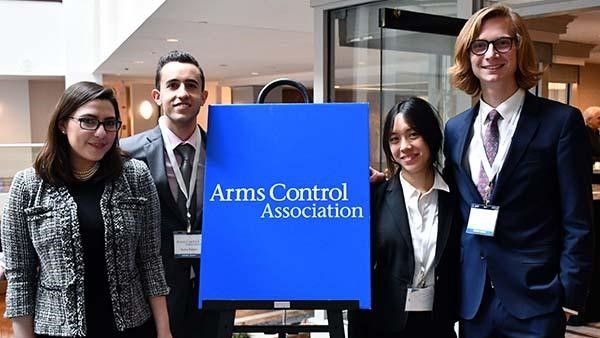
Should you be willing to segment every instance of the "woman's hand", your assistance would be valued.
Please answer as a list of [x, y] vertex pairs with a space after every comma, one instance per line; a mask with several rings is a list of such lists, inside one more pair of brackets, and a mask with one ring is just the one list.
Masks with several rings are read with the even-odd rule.
[[385, 172], [381, 172], [377, 170], [372, 167], [369, 167], [369, 182], [372, 183], [377, 183], [385, 181], [386, 177], [386, 176]]
[[33, 321], [32, 316], [24, 316], [12, 318], [13, 334], [13, 338], [35, 338], [33, 327]]
[[157, 338], [172, 338], [172, 335], [169, 329], [168, 331], [164, 332], [157, 332]]
[[157, 333], [157, 338], [172, 338], [169, 321], [166, 302], [166, 296], [153, 296], [149, 297], [149, 301]]

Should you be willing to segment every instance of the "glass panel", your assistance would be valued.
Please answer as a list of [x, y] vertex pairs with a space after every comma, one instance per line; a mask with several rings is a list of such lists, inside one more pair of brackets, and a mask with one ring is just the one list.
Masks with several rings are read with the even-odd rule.
[[455, 37], [443, 35], [420, 33], [387, 29], [383, 29], [382, 38], [382, 79], [381, 83], [383, 115], [397, 102], [410, 96], [418, 96], [430, 102], [440, 113], [442, 121], [445, 122], [451, 117], [471, 106], [470, 97], [452, 87], [447, 70], [453, 63]]
[[504, 0], [500, 1], [496, 0], [483, 0], [483, 7], [491, 5], [497, 3], [501, 3], [506, 5], [518, 11], [520, 9], [527, 8], [527, 7], [543, 5], [546, 6], [555, 3], [560, 3], [565, 1], [563, 0]]
[[8, 199], [8, 193], [15, 174], [19, 171], [26, 168], [31, 167], [35, 158], [43, 145], [44, 144], [39, 143], [33, 144], [0, 144], [0, 157], [2, 160], [2, 165], [0, 165], [0, 220], [2, 217], [2, 212], [4, 205]]
[[429, 34], [379, 29], [379, 8], [392, 8], [416, 12], [456, 17], [457, 1], [442, 1], [414, 0], [412, 1], [386, 1], [335, 10], [329, 13], [329, 48], [330, 72], [329, 95], [328, 102], [368, 102], [370, 109], [370, 132], [371, 166], [382, 169], [381, 129], [382, 118], [397, 100], [410, 95], [416, 95], [430, 100], [443, 114], [444, 120], [471, 105], [471, 99], [456, 93], [449, 84], [447, 69], [452, 63], [454, 38]]
[[565, 104], [569, 104], [569, 96], [570, 85], [567, 83], [548, 82], [548, 98]]
[[8, 193], [14, 175], [19, 171], [32, 166], [34, 160], [43, 145], [42, 143], [19, 143], [15, 144], [0, 144], [0, 157], [2, 160], [2, 164], [0, 167], [0, 193]]

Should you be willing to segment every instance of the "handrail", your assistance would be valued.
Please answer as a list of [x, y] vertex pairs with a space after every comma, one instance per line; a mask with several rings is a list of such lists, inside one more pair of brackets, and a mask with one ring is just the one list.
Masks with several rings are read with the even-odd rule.
[[31, 148], [35, 147], [36, 148], [40, 148], [44, 146], [44, 143], [10, 143], [4, 144], [0, 143], [0, 148], [19, 148], [24, 147]]

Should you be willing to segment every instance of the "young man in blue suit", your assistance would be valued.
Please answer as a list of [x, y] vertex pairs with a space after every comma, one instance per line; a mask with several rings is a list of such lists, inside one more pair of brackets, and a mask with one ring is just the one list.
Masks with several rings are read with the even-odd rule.
[[[234, 317], [232, 313], [219, 313], [214, 311], [198, 310], [198, 297], [199, 251], [193, 259], [180, 254], [174, 244], [174, 237], [179, 235], [179, 241], [196, 240], [201, 230], [206, 134], [197, 124], [197, 116], [207, 97], [204, 73], [195, 58], [187, 52], [173, 51], [160, 58], [157, 68], [152, 98], [161, 109], [162, 115], [159, 120], [159, 125], [150, 130], [125, 139], [120, 142], [121, 147], [135, 158], [145, 161], [151, 172], [159, 195], [161, 210], [161, 250], [167, 283], [170, 288], [167, 303], [173, 338], [212, 338], [217, 336], [217, 327], [220, 314]], [[191, 244], [199, 248], [199, 243]]]
[[466, 337], [564, 337], [566, 321], [570, 315], [582, 310], [586, 299], [591, 267], [591, 160], [584, 124], [579, 110], [567, 105], [534, 96], [527, 91], [536, 84], [540, 76], [532, 43], [521, 18], [507, 6], [496, 5], [480, 10], [469, 19], [457, 38], [455, 50], [455, 64], [450, 70], [454, 86], [473, 96], [480, 95], [479, 102], [472, 108], [451, 119], [446, 125], [445, 148], [447, 167], [455, 182], [463, 224], [461, 243], [461, 301], [459, 312]]

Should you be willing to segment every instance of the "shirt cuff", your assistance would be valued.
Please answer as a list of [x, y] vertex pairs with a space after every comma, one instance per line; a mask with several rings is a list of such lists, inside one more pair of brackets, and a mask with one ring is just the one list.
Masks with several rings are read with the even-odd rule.
[[563, 311], [570, 314], [574, 315], [578, 315], [579, 313], [580, 312], [564, 307], [562, 307]]

